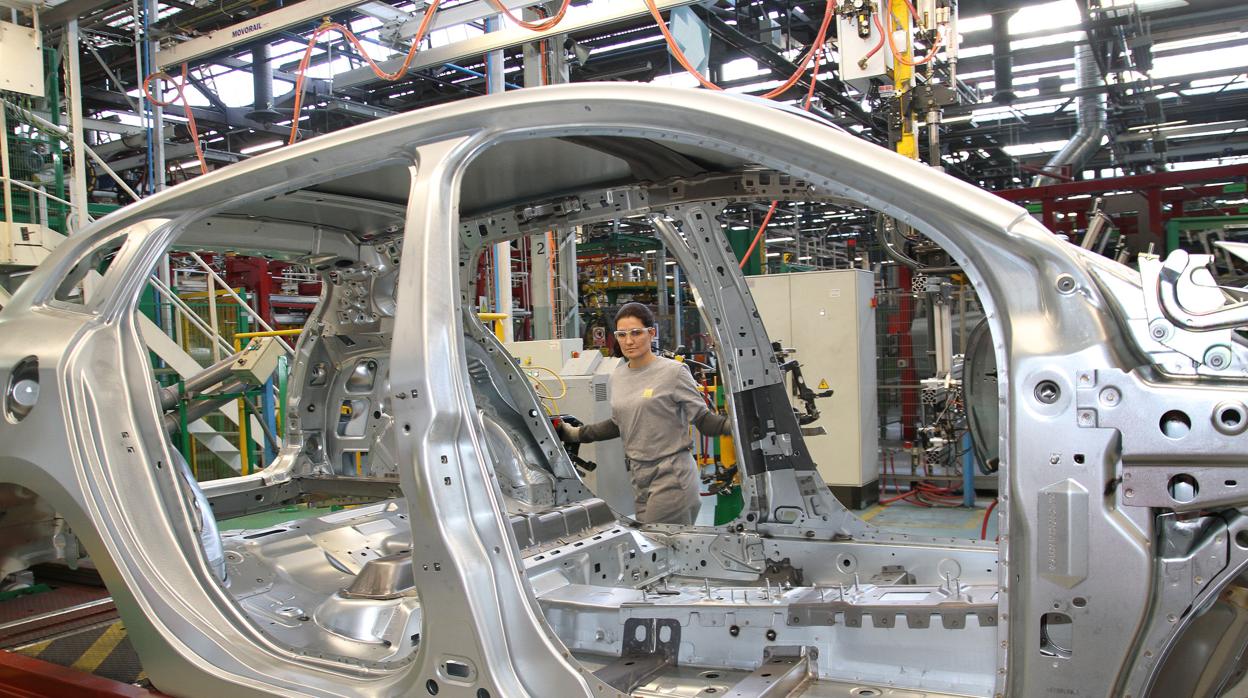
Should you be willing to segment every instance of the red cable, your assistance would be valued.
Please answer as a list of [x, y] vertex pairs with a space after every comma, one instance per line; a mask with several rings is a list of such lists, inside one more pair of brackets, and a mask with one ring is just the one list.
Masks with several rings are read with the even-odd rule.
[[986, 540], [986, 534], [989, 523], [989, 517], [995, 508], [999, 500], [994, 499], [985, 512], [981, 528], [981, 540]]
[[[911, 18], [913, 22], [917, 25], [919, 24], [919, 13], [914, 6], [910, 0], [903, 0], [909, 12]], [[890, 10], [891, 13], [891, 7]]]
[[865, 67], [866, 60], [868, 60], [884, 46], [886, 37], [878, 20], [878, 15], [873, 16], [875, 26], [880, 35], [879, 40], [876, 44], [864, 57], [860, 62], [860, 67]]
[[894, 502], [902, 500], [918, 494], [916, 490], [910, 490], [900, 495], [889, 498], [879, 500], [879, 505], [886, 506]]

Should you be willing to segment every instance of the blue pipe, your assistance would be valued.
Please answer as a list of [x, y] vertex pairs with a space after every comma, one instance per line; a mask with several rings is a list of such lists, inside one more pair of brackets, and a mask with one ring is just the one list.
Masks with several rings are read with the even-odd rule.
[[[472, 76], [484, 79], [488, 79], [486, 75], [477, 71], [453, 64], [448, 63], [444, 63], [442, 67], [446, 68], [456, 70]], [[521, 89], [521, 86], [511, 83], [506, 83], [507, 89]]]
[[[271, 376], [263, 386], [262, 395], [262, 415], [272, 434], [279, 439], [276, 421], [276, 403], [274, 397], [274, 380]], [[262, 439], [264, 446], [265, 465], [273, 462], [277, 455], [274, 445], [266, 439]]]

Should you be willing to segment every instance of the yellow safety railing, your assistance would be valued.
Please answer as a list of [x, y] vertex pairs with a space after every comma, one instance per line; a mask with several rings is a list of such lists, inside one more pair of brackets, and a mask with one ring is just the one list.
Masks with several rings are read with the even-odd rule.
[[478, 318], [483, 321], [494, 321], [494, 333], [497, 339], [501, 342], [505, 336], [503, 323], [508, 320], [511, 316], [505, 313], [478, 312]]
[[[250, 459], [248, 439], [248, 422], [245, 398], [241, 396], [238, 400], [239, 420], [238, 424], [240, 463], [240, 471], [242, 475], [248, 475], [250, 470]], [[237, 333], [233, 336], [235, 353], [242, 351], [243, 340], [260, 337], [272, 337], [291, 336], [299, 334], [303, 331], [301, 327], [294, 329]]]

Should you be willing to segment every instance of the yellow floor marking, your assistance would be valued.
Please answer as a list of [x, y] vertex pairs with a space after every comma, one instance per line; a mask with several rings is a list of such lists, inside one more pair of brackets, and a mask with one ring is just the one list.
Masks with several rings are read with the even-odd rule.
[[868, 521], [875, 517], [886, 509], [886, 507], [877, 504], [875, 507], [863, 514], [860, 518], [864, 521]]
[[92, 645], [83, 655], [71, 665], [73, 669], [90, 673], [94, 672], [111, 654], [116, 647], [126, 636], [126, 631], [123, 622], [116, 622], [111, 625]]
[[15, 651], [27, 656], [36, 657], [49, 646], [52, 644], [53, 640], [48, 640], [16, 648]]

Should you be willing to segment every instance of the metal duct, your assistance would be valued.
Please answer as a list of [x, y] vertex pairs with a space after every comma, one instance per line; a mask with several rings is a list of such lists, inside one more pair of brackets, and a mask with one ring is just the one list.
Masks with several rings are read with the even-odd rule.
[[247, 114], [248, 118], [264, 123], [271, 123], [279, 119], [280, 115], [274, 110], [272, 69], [268, 44], [263, 42], [256, 45], [252, 48], [253, 91], [254, 95], [253, 110]]
[[[219, 397], [205, 396], [187, 407], [185, 417], [187, 425], [213, 412], [222, 406], [237, 399], [236, 394], [246, 389], [248, 385], [245, 381], [235, 378], [221, 385], [218, 394], [226, 394], [235, 395], [235, 397]], [[179, 432], [181, 428], [181, 415], [176, 411], [164, 414], [164, 423], [166, 431], [171, 434]]]
[[[1058, 171], [1063, 166], [1070, 165], [1076, 171], [1093, 156], [1100, 147], [1102, 138], [1107, 132], [1107, 114], [1105, 93], [1081, 94], [1077, 99], [1077, 129], [1070, 141], [1045, 164], [1046, 172]], [[1091, 48], [1085, 44], [1075, 47], [1076, 90], [1090, 90], [1101, 86], [1102, 79]], [[1037, 175], [1032, 182], [1032, 186], [1041, 186], [1058, 183], [1058, 179], [1048, 175]]]
[[227, 357], [184, 380], [180, 390], [178, 385], [168, 386], [161, 389], [160, 396], [162, 410], [167, 411], [174, 409], [181, 400], [190, 398], [230, 377], [234, 362], [238, 359], [242, 352], [238, 352]]
[[1012, 12], [998, 12], [991, 15], [992, 46], [992, 61], [994, 73], [994, 90], [993, 101], [1000, 104], [1011, 104], [1016, 97], [1012, 84], [1012, 62], [1009, 30], [1008, 23]]

